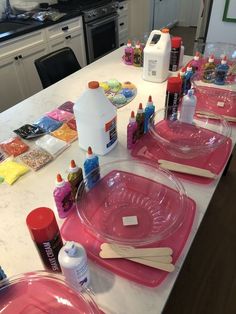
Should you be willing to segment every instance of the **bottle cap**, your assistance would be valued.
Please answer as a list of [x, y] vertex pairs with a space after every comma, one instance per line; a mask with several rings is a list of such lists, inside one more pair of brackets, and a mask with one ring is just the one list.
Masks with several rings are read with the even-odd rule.
[[152, 97], [150, 94], [148, 98], [147, 106], [152, 106], [153, 104]]
[[60, 187], [64, 186], [65, 182], [61, 176], [60, 174], [57, 174], [56, 182], [56, 186], [59, 187]]
[[76, 246], [76, 243], [72, 241], [67, 241], [64, 247], [64, 250], [69, 257], [73, 257], [77, 255], [78, 250]]
[[221, 64], [227, 64], [227, 56], [225, 55], [221, 61]]
[[140, 48], [140, 41], [137, 41], [135, 46], [136, 48]]
[[97, 89], [99, 86], [99, 82], [97, 81], [91, 81], [88, 83], [88, 87], [91, 89]]
[[143, 113], [143, 108], [142, 103], [139, 103], [139, 107], [137, 111], [137, 113]]
[[197, 61], [198, 61], [200, 57], [200, 53], [198, 51], [195, 53], [194, 60]]
[[182, 39], [183, 38], [179, 37], [175, 36], [177, 37], [172, 37], [171, 40], [171, 44], [172, 48], [180, 48], [181, 47]]
[[132, 40], [128, 39], [127, 44], [128, 47], [131, 47], [132, 46], [131, 41]]
[[180, 93], [182, 88], [182, 81], [180, 77], [169, 77], [167, 83], [167, 91], [171, 93]]
[[187, 94], [190, 98], [193, 94], [194, 96], [194, 89], [189, 89], [187, 93]]
[[50, 208], [44, 207], [40, 207], [31, 211], [28, 215], [26, 219], [26, 223], [29, 229], [32, 238], [35, 242], [40, 243], [41, 243], [52, 240], [59, 231], [59, 230], [55, 217], [54, 213]]
[[135, 122], [136, 120], [134, 111], [131, 111], [131, 115], [129, 121], [130, 122]]
[[78, 171], [78, 167], [75, 162], [74, 160], [71, 160], [69, 169], [69, 173], [76, 173]]
[[169, 29], [168, 28], [164, 28], [160, 30], [162, 31], [160, 32], [165, 33], [169, 33]]
[[87, 152], [86, 157], [89, 159], [93, 158], [94, 155], [91, 147], [89, 145]]
[[208, 60], [210, 62], [214, 62], [214, 56], [215, 55], [211, 54]]

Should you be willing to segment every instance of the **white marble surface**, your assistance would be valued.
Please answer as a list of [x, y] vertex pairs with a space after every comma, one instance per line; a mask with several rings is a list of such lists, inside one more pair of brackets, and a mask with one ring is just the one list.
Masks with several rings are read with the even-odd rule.
[[[146, 103], [149, 94], [151, 94], [157, 108], [163, 107], [165, 97], [166, 83], [159, 84], [142, 81], [142, 69], [124, 65], [121, 61], [123, 49], [121, 48], [111, 54], [86, 67], [65, 79], [33, 96], [0, 114], [0, 140], [6, 139], [13, 134], [12, 130], [24, 124], [33, 122], [46, 112], [58, 106], [68, 100], [75, 101], [85, 89], [88, 81], [94, 80], [103, 81], [114, 78], [122, 82], [129, 80], [138, 86], [138, 92], [136, 98], [126, 106], [118, 110], [118, 130], [119, 142], [115, 149], [106, 156], [100, 158], [100, 163], [129, 157], [126, 147], [126, 127], [131, 110], [137, 110], [139, 102]], [[46, 206], [54, 209], [60, 226], [63, 221], [59, 219], [55, 209], [52, 192], [54, 188], [55, 175], [60, 171], [64, 175], [70, 161], [73, 157], [80, 166], [85, 158], [85, 152], [80, 149], [76, 141], [71, 147], [50, 164], [37, 172], [31, 171], [20, 179], [12, 187], [5, 184], [0, 185], [0, 216], [1, 220], [0, 237], [0, 264], [9, 277], [20, 273], [42, 269], [42, 264], [32, 241], [25, 223], [26, 216], [33, 209], [40, 206]], [[145, 313], [154, 314], [161, 313], [176, 279], [179, 271], [206, 210], [220, 178], [209, 185], [194, 184], [188, 181], [181, 180], [188, 195], [196, 201], [197, 209], [193, 227], [184, 249], [176, 264], [176, 271], [168, 275], [166, 280], [159, 286], [155, 288], [149, 288], [141, 286], [117, 276], [90, 262], [90, 267], [92, 274], [92, 286], [96, 294], [96, 300], [106, 313], [125, 314], [141, 314]], [[236, 137], [236, 131], [234, 127], [232, 134], [233, 141]]]

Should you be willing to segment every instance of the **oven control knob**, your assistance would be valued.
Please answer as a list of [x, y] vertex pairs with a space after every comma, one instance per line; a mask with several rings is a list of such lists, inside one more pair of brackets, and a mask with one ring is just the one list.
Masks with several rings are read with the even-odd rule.
[[97, 12], [95, 10], [93, 13], [94, 18], [96, 15], [97, 17]]
[[89, 12], [87, 15], [88, 18], [91, 18], [92, 16], [91, 12], [90, 14]]
[[108, 8], [103, 8], [102, 11], [102, 13], [106, 14], [108, 10], [106, 9]]

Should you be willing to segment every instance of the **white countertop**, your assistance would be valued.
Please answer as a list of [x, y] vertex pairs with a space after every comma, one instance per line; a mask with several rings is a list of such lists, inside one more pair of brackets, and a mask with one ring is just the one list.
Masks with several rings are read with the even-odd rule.
[[[92, 80], [103, 81], [114, 78], [121, 82], [130, 81], [136, 85], [138, 89], [137, 97], [126, 106], [118, 110], [118, 132], [119, 142], [115, 149], [105, 156], [100, 158], [100, 163], [130, 157], [126, 147], [126, 128], [131, 110], [137, 110], [139, 102], [146, 103], [149, 95], [152, 95], [157, 110], [164, 106], [166, 82], [161, 84], [147, 82], [142, 80], [142, 69], [124, 65], [121, 60], [123, 47], [84, 68], [61, 81], [31, 97], [0, 114], [0, 141], [4, 140], [15, 134], [11, 131], [27, 123], [31, 123], [48, 111], [55, 108], [68, 100], [76, 101], [80, 95], [87, 87], [87, 82]], [[21, 273], [42, 269], [43, 267], [26, 225], [25, 220], [27, 215], [32, 209], [42, 206], [50, 207], [55, 211], [58, 223], [61, 227], [63, 221], [59, 219], [54, 205], [53, 192], [56, 173], [61, 172], [64, 176], [71, 159], [75, 160], [81, 167], [85, 157], [85, 152], [80, 149], [76, 141], [54, 161], [37, 172], [30, 171], [11, 186], [4, 184], [0, 185], [0, 216], [1, 220], [0, 237], [0, 264], [9, 277]], [[166, 280], [159, 286], [155, 288], [147, 288], [122, 278], [90, 262], [90, 266], [92, 281], [92, 287], [96, 294], [96, 301], [106, 313], [127, 314], [158, 314], [162, 311], [175, 281], [182, 264], [218, 183], [219, 178], [211, 184], [207, 185], [197, 184], [181, 180], [189, 196], [196, 201], [197, 207], [194, 223], [188, 240], [183, 251], [176, 264], [176, 270], [167, 276]], [[236, 128], [234, 127], [232, 133], [233, 144], [236, 138]]]

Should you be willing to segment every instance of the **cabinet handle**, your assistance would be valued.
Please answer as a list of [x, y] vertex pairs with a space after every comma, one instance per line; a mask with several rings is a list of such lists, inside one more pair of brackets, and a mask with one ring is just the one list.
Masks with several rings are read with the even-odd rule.
[[22, 59], [22, 55], [19, 55], [19, 59]]
[[120, 26], [123, 26], [124, 24], [125, 23], [120, 23]]
[[62, 31], [66, 31], [70, 28], [68, 26], [64, 26], [63, 28], [62, 26]]
[[14, 59], [17, 60], [18, 60], [18, 56], [15, 56]]
[[71, 35], [69, 35], [64, 38], [66, 39], [71, 39]]
[[120, 46], [121, 47], [125, 45], [124, 43], [121, 43]]
[[124, 6], [122, 6], [118, 8], [121, 10], [124, 9]]

